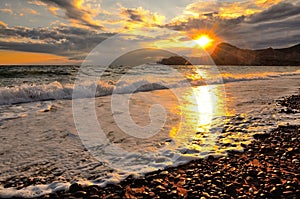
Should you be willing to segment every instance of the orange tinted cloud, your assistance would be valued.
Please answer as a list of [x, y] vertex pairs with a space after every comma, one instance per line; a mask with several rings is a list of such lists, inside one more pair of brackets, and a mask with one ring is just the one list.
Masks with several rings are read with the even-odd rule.
[[40, 53], [21, 52], [17, 51], [12, 51], [0, 50], [0, 65], [14, 65], [21, 64], [19, 65], [26, 64], [71, 64], [71, 62], [65, 57], [50, 54]]
[[[49, 7], [49, 11], [54, 15], [57, 16], [61, 16], [56, 11], [61, 10], [65, 13], [65, 17], [69, 19], [72, 23], [74, 25], [82, 25], [90, 27], [104, 29], [104, 28], [100, 23], [99, 21], [94, 19], [94, 18], [99, 12], [91, 8], [90, 4], [84, 5], [84, 0], [67, 0], [69, 1], [63, 0], [65, 1], [59, 0], [39, 0], [41, 1], [37, 1], [31, 2], [37, 5], [43, 6], [47, 5]], [[38, 3], [41, 2], [43, 3]]]
[[183, 13], [184, 14], [176, 19], [179, 19], [184, 20], [184, 18], [188, 17], [192, 17], [196, 18], [200, 17], [205, 18], [207, 17], [207, 14], [213, 14], [226, 19], [231, 19], [236, 18], [242, 16], [248, 16], [262, 11], [274, 5], [279, 3], [281, 0], [253, 0], [236, 2], [220, 1], [202, 1], [204, 0], [197, 2], [191, 4], [186, 7]]
[[253, 14], [261, 11], [261, 9], [248, 5], [248, 3], [244, 3], [236, 2], [235, 3], [229, 4], [223, 7], [219, 8], [218, 13], [219, 11], [219, 16], [223, 18], [231, 19], [232, 18], [236, 18], [242, 16], [246, 16], [251, 15]]
[[7, 24], [2, 21], [0, 21], [0, 27], [8, 28], [6, 27], [8, 27]]
[[123, 18], [127, 19], [122, 21], [122, 22], [127, 29], [132, 29], [140, 27], [156, 27], [160, 25], [163, 25], [165, 20], [165, 16], [160, 15], [156, 13], [153, 13], [148, 10], [146, 10], [141, 7], [135, 8], [136, 9], [126, 8], [122, 7], [121, 10], [120, 16]]
[[6, 13], [9, 14], [13, 14], [12, 10], [7, 8], [2, 8], [1, 10], [0, 8], [0, 12]]
[[33, 15], [39, 15], [39, 14], [36, 10], [30, 9], [26, 10], [29, 11], [27, 12]]
[[267, 8], [268, 8], [273, 5], [277, 4], [281, 2], [281, 0], [253, 0], [254, 4], [255, 4], [260, 7]]

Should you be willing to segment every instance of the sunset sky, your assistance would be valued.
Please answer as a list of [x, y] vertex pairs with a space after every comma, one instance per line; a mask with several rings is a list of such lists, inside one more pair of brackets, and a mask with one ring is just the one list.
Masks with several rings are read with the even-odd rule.
[[[186, 36], [192, 40], [196, 40], [200, 44], [210, 41], [214, 45], [220, 42], [227, 42], [242, 48], [257, 49], [271, 47], [275, 48], [288, 47], [300, 43], [300, 0], [287, 1], [273, 0], [250, 0], [246, 1], [224, 0], [207, 1], [185, 0], [164, 0], [158, 1], [138, 0], [31, 0], [0, 0], [0, 64], [79, 64], [93, 48], [104, 40], [120, 33], [132, 34], [136, 37], [143, 36], [145, 43], [151, 35], [151, 29], [171, 30]], [[211, 38], [201, 38], [200, 34], [208, 34]], [[169, 34], [165, 34], [168, 39], [175, 39]], [[117, 46], [108, 46], [113, 49]], [[143, 34], [140, 30], [144, 30]]]

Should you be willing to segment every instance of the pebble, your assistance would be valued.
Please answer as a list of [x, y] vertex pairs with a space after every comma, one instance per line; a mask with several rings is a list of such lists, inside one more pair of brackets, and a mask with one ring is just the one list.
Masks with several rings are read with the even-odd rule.
[[253, 188], [249, 188], [249, 192], [252, 193], [254, 192]]
[[81, 198], [79, 197], [85, 197], [87, 193], [88, 192], [82, 191], [78, 191], [73, 194], [75, 197]]
[[72, 184], [69, 188], [69, 191], [72, 193], [76, 192], [80, 190], [82, 190], [82, 186], [80, 184], [76, 183]]

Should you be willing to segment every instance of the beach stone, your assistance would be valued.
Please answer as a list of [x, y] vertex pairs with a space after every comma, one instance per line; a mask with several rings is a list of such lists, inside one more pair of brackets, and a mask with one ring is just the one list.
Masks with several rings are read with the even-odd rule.
[[207, 198], [210, 198], [210, 194], [206, 192], [202, 192], [202, 195]]
[[211, 178], [213, 176], [209, 174], [205, 174], [204, 177], [205, 178]]
[[225, 190], [226, 188], [227, 193], [231, 195], [232, 194], [236, 194], [236, 186], [232, 183], [227, 185], [226, 184]]
[[251, 193], [252, 193], [254, 192], [253, 188], [249, 188], [249, 190], [247, 190]]
[[87, 188], [87, 192], [90, 194], [88, 195], [97, 195], [99, 191], [97, 187], [98, 186], [90, 186]]
[[167, 171], [164, 171], [160, 172], [160, 175], [168, 175], [170, 173]]
[[280, 160], [286, 160], [286, 158], [287, 157], [284, 156], [280, 157]]
[[77, 183], [73, 183], [69, 188], [69, 190], [71, 193], [75, 193], [75, 192], [83, 190], [83, 189], [81, 185]]
[[284, 188], [287, 190], [292, 190], [290, 191], [294, 190], [294, 187], [293, 187], [289, 185]]
[[100, 199], [100, 196], [96, 195], [92, 195], [87, 197], [90, 199]]
[[273, 187], [270, 191], [270, 193], [272, 197], [273, 198], [277, 198], [275, 199], [280, 198], [281, 192], [281, 190], [279, 188], [275, 187]]
[[88, 192], [82, 191], [78, 191], [74, 193], [73, 196], [78, 197], [85, 197], [87, 193]]
[[156, 196], [155, 195], [155, 193], [151, 191], [150, 193], [149, 191], [149, 196], [152, 197]]
[[263, 134], [255, 134], [253, 135], [254, 139], [265, 139], [271, 136], [270, 135], [270, 134], [265, 133]]
[[155, 188], [158, 190], [166, 190], [166, 188], [161, 185], [159, 185]]
[[112, 193], [106, 196], [104, 197], [107, 199], [112, 199], [116, 198], [115, 194]]
[[292, 191], [284, 191], [282, 194], [285, 196], [289, 196], [294, 194], [294, 192]]

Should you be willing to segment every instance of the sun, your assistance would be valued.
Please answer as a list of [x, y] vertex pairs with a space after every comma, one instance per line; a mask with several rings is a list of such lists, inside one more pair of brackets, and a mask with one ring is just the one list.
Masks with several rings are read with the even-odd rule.
[[214, 40], [207, 35], [199, 35], [194, 41], [198, 44], [203, 48], [205, 48], [211, 45], [211, 44]]

